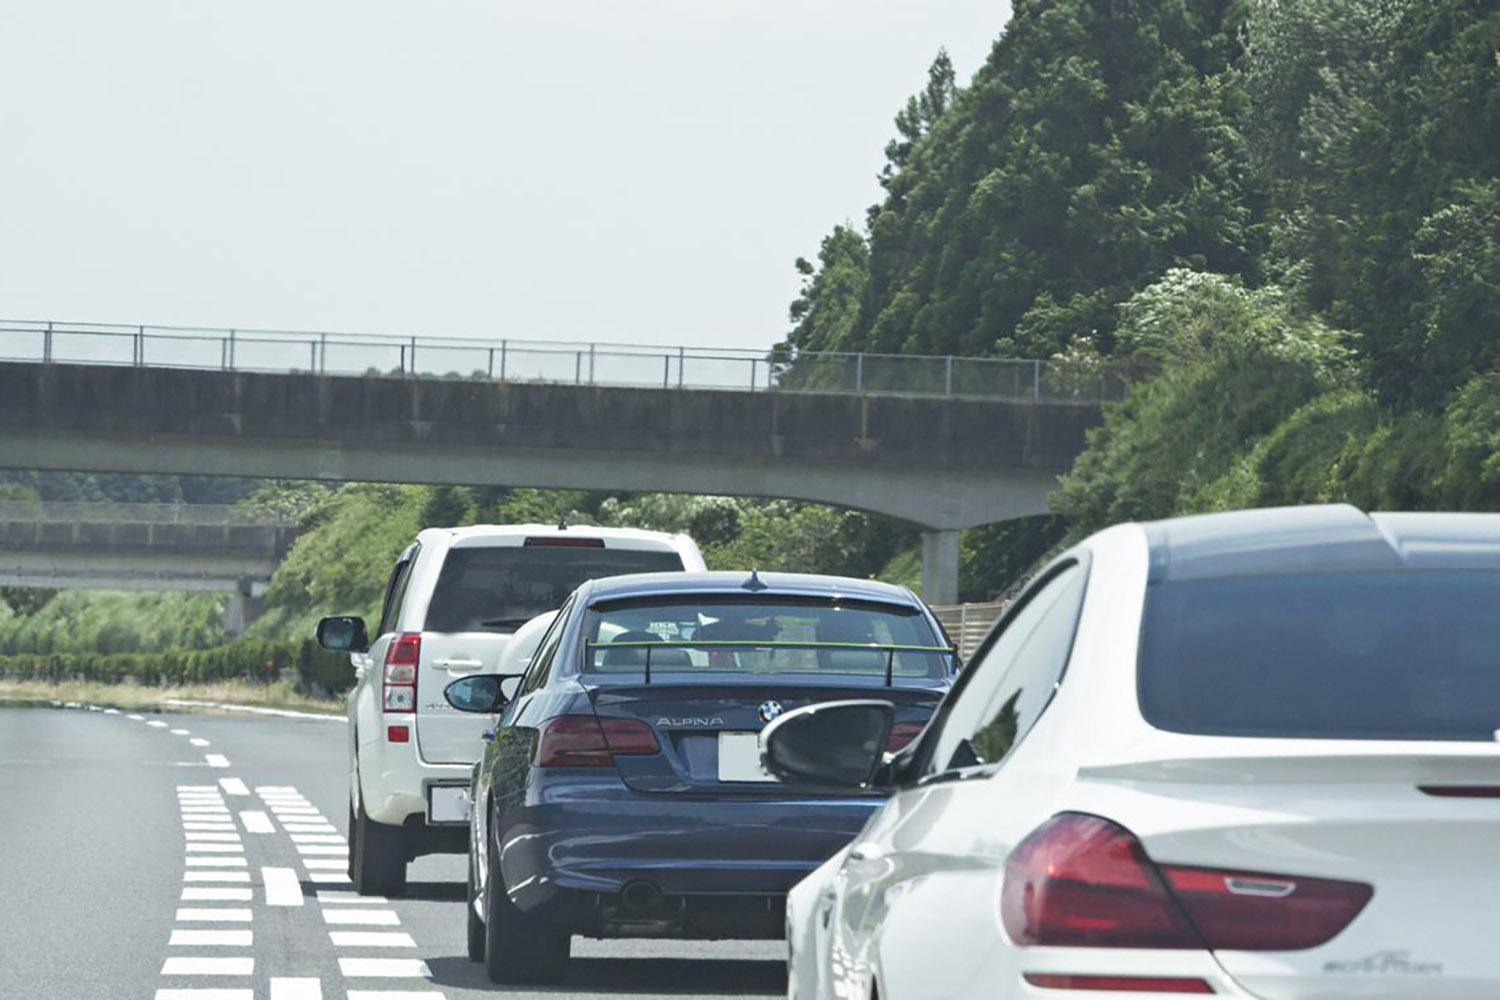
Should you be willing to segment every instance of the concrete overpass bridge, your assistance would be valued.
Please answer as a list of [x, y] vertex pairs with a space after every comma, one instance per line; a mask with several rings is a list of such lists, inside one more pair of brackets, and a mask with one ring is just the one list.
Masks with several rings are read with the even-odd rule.
[[1046, 512], [1046, 496], [1083, 447], [1085, 432], [1099, 422], [1099, 402], [1123, 392], [1121, 373], [1060, 368], [1047, 362], [841, 354], [824, 355], [377, 337], [1, 323], [0, 359], [0, 467], [365, 481], [731, 494], [819, 501], [900, 518], [924, 528], [924, 585], [929, 601], [956, 600], [960, 529]]
[[295, 536], [295, 526], [279, 519], [227, 506], [113, 503], [70, 503], [0, 500], [0, 586], [80, 589], [206, 591], [231, 594], [226, 613], [226, 628], [232, 635], [242, 631], [258, 610], [258, 600]]

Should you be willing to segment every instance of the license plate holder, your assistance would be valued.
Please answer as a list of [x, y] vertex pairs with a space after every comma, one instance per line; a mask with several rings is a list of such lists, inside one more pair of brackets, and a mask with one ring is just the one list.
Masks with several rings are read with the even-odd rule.
[[759, 734], [755, 732], [720, 732], [718, 738], [718, 779], [722, 782], [769, 782], [777, 780], [763, 769], [760, 759]]
[[468, 823], [470, 816], [469, 786], [465, 785], [428, 785], [427, 790], [427, 817], [430, 825], [459, 825]]

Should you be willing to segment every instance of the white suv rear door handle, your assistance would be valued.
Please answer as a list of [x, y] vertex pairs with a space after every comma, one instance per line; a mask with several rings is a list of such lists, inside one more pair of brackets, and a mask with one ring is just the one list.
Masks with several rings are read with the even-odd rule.
[[456, 670], [477, 670], [483, 666], [483, 661], [475, 659], [460, 659], [451, 658], [434, 660], [434, 665], [451, 671]]

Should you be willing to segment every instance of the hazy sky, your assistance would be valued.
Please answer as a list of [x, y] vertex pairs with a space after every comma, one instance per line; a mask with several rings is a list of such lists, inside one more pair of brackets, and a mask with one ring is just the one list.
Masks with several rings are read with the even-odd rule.
[[798, 280], [791, 263], [839, 221], [863, 219], [898, 108], [921, 85], [938, 46], [947, 46], [963, 83], [979, 67], [1009, 13], [1000, 0], [265, 0], [0, 0], [0, 317], [761, 347], [781, 338]]

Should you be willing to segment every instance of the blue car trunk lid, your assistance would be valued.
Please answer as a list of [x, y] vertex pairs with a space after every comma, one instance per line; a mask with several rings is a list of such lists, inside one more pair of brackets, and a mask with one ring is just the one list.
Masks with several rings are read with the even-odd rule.
[[889, 688], [880, 682], [828, 684], [825, 677], [813, 681], [799, 675], [762, 675], [749, 680], [739, 673], [716, 683], [702, 677], [679, 683], [666, 674], [648, 684], [618, 683], [585, 676], [583, 686], [598, 717], [639, 720], [651, 727], [662, 750], [656, 755], [615, 756], [615, 764], [628, 787], [645, 792], [785, 796], [789, 790], [774, 781], [746, 779], [742, 761], [725, 776], [731, 762], [720, 758], [720, 753], [744, 752], [746, 742], [779, 714], [814, 703], [854, 698], [878, 698], [895, 703], [897, 723], [925, 723], [945, 693], [947, 684], [941, 681], [903, 681]]

